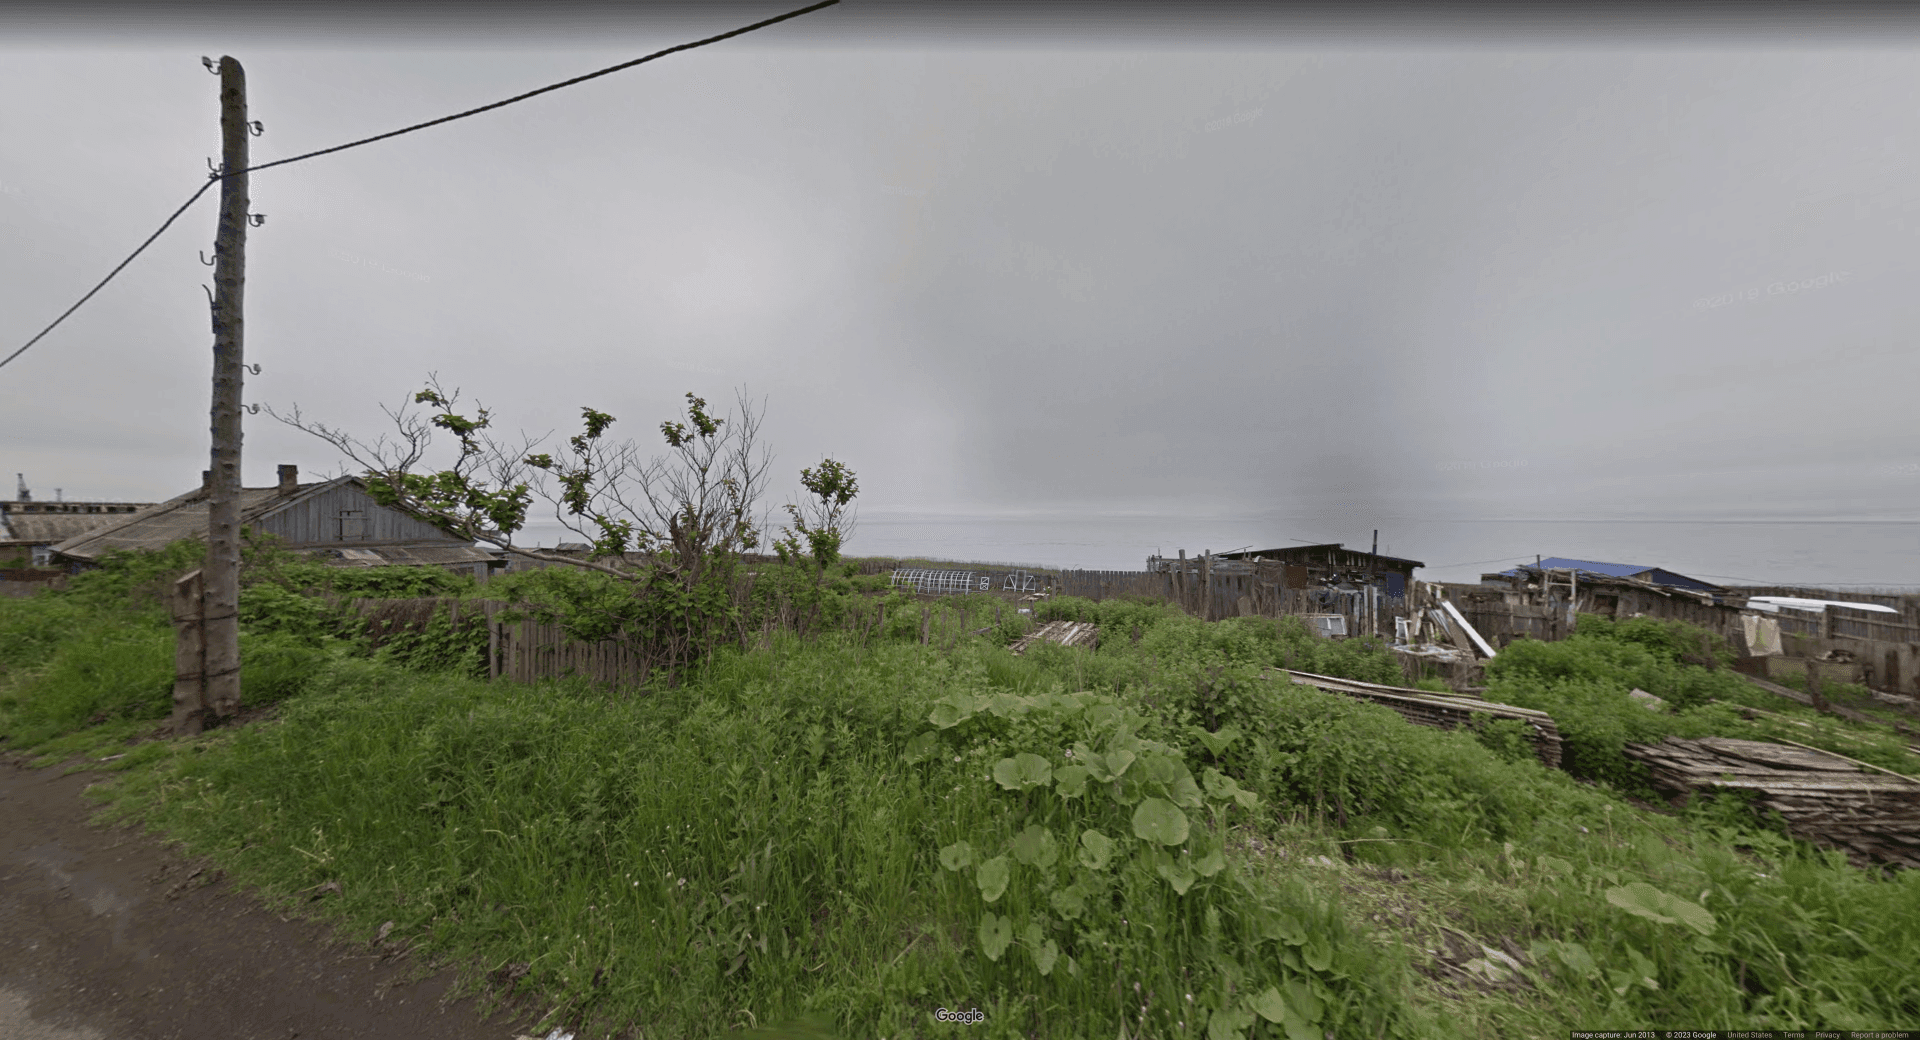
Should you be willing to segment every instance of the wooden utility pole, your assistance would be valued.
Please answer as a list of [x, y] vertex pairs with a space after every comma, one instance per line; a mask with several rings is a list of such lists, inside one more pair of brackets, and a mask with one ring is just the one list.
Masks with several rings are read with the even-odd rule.
[[238, 608], [239, 535], [242, 430], [240, 408], [243, 375], [243, 300], [245, 243], [249, 217], [248, 169], [250, 152], [244, 71], [234, 58], [223, 56], [220, 60], [223, 155], [220, 216], [216, 244], [214, 354], [211, 418], [211, 483], [209, 507], [208, 553], [205, 565], [205, 665], [207, 709], [223, 718], [237, 713], [241, 701]]

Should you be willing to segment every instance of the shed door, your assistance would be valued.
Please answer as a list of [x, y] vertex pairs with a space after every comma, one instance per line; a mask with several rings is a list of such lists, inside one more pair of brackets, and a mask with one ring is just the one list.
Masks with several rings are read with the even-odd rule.
[[341, 510], [337, 516], [338, 539], [342, 541], [363, 540], [368, 537], [369, 519], [363, 510]]

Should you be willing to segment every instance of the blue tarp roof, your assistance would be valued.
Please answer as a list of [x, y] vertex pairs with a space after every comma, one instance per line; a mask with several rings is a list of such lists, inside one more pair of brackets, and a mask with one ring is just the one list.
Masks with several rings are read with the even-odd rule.
[[[1567, 569], [1614, 577], [1637, 578], [1661, 585], [1705, 591], [1721, 591], [1720, 587], [1656, 567], [1556, 558], [1542, 559], [1537, 566], [1546, 569]], [[1502, 574], [1516, 576], [1533, 567], [1512, 568]]]

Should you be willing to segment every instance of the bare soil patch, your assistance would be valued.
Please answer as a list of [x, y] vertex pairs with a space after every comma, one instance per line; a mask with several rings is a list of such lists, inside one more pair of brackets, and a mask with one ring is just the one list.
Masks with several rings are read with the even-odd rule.
[[262, 1040], [511, 1040], [513, 1022], [481, 1019], [470, 1000], [445, 1001], [454, 976], [445, 970], [418, 981], [414, 963], [396, 948], [335, 941], [323, 923], [285, 918], [227, 882], [217, 868], [188, 858], [134, 827], [101, 827], [88, 822], [94, 808], [81, 792], [100, 775], [26, 768], [17, 761], [0, 761], [0, 936], [0, 1040], [59, 1037], [77, 1040], [187, 1040], [246, 1037]]

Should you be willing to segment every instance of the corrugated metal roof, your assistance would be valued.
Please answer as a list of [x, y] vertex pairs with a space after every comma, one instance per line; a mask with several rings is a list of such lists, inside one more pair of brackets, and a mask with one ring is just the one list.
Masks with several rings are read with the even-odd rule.
[[495, 562], [497, 558], [485, 550], [469, 545], [423, 545], [360, 547], [320, 550], [314, 552], [315, 556], [339, 566], [405, 566], [487, 564]]
[[[1601, 575], [1624, 578], [1636, 576], [1655, 569], [1647, 566], [1597, 562], [1554, 557], [1541, 560], [1538, 567], [1551, 570], [1555, 569], [1578, 570]], [[1523, 571], [1535, 568], [1521, 567], [1503, 573], [1516, 576]]]
[[1721, 587], [1657, 567], [1578, 560], [1554, 557], [1542, 559], [1537, 566], [1524, 566], [1501, 572], [1503, 576], [1514, 577], [1535, 569], [1568, 570], [1616, 578], [1637, 578], [1654, 584], [1705, 591], [1723, 591]]
[[[156, 551], [183, 538], [207, 536], [209, 505], [204, 489], [197, 489], [138, 513], [126, 515], [103, 526], [55, 545], [52, 552], [75, 559], [94, 560], [114, 549]], [[359, 477], [348, 475], [328, 481], [299, 485], [290, 495], [277, 487], [242, 489], [240, 497], [240, 522], [247, 525], [341, 484], [350, 483], [365, 487]]]
[[73, 513], [30, 513], [10, 515], [0, 520], [0, 536], [15, 541], [56, 544], [137, 514]]
[[1382, 554], [1373, 554], [1367, 550], [1346, 548], [1343, 543], [1326, 543], [1314, 545], [1303, 545], [1215, 554], [1215, 559], [1251, 559], [1258, 557], [1274, 560], [1282, 560], [1313, 552], [1338, 551], [1370, 557], [1381, 562], [1407, 565], [1413, 568], [1425, 567], [1424, 562]]
[[1883, 605], [1863, 602], [1813, 599], [1793, 597], [1760, 596], [1748, 598], [1747, 604], [1750, 608], [1776, 614], [1780, 608], [1817, 613], [1822, 612], [1828, 604], [1865, 611], [1898, 614], [1898, 610]]

